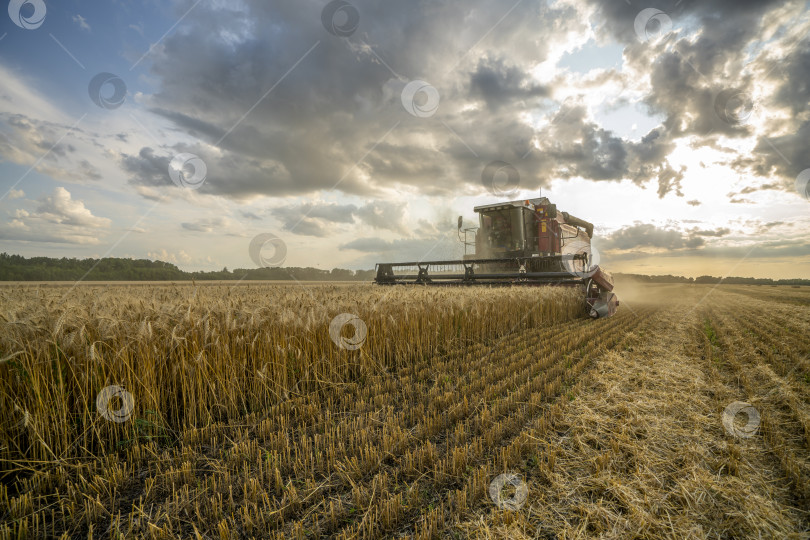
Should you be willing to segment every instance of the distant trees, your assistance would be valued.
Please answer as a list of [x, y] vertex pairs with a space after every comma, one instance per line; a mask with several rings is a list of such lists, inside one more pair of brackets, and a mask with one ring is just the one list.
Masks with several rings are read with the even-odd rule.
[[87, 259], [38, 257], [28, 258], [18, 255], [0, 253], [0, 281], [74, 281], [82, 279], [88, 281], [124, 281], [211, 280], [292, 280], [307, 281], [352, 280], [360, 281], [373, 279], [374, 270], [362, 270], [356, 271], [341, 269], [324, 270], [310, 267], [302, 268], [297, 267], [242, 269], [229, 270], [225, 266], [221, 271], [201, 272], [186, 272], [167, 262], [142, 259], [125, 259], [117, 258]]
[[695, 282], [694, 278], [687, 278], [682, 276], [664, 275], [656, 275], [652, 276], [648, 275], [628, 274], [614, 273], [613, 275], [618, 278], [628, 279], [632, 279], [636, 281], [662, 283], [693, 283]]
[[616, 273], [614, 276], [619, 279], [631, 279], [637, 281], [652, 283], [683, 283], [706, 284], [716, 284], [722, 282], [723, 284], [750, 285], [810, 285], [810, 280], [806, 279], [783, 279], [775, 280], [768, 278], [734, 277], [729, 277], [723, 278], [712, 276], [700, 276], [696, 278], [689, 278], [681, 276], [663, 275], [656, 275], [652, 276], [646, 275]]

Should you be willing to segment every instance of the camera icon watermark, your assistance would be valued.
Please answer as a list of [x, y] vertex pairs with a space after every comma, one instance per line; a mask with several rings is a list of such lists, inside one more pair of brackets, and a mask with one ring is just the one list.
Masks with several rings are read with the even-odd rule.
[[358, 10], [351, 4], [343, 0], [333, 0], [324, 7], [321, 13], [321, 20], [324, 27], [330, 34], [340, 37], [349, 37], [356, 31], [359, 25], [360, 17]]
[[802, 170], [796, 178], [795, 185], [796, 191], [806, 200], [810, 201], [810, 168]]
[[47, 10], [44, 0], [10, 0], [8, 7], [8, 13], [10, 18], [14, 24], [23, 29], [32, 30], [39, 28], [43, 23], [45, 19]]
[[[600, 255], [598, 250], [592, 246], [590, 242], [583, 239], [574, 239], [568, 241], [562, 246], [561, 251], [562, 262], [566, 271], [573, 276], [581, 278], [585, 278], [590, 277], [595, 267], [599, 265], [600, 261]], [[586, 258], [577, 257], [584, 255]]]
[[[334, 317], [330, 323], [329, 328], [329, 333], [330, 337], [335, 344], [342, 349], [349, 350], [356, 350], [361, 348], [365, 341], [367, 336], [367, 327], [364, 321], [354, 314], [343, 313]], [[353, 326], [354, 331], [354, 335], [349, 338], [342, 336], [342, 330], [347, 325]]]
[[[262, 233], [255, 236], [251, 241], [249, 247], [249, 253], [250, 257], [257, 267], [264, 268], [281, 266], [285, 261], [287, 253], [287, 247], [284, 241], [273, 233]], [[269, 248], [272, 248], [272, 255], [268, 256], [265, 251]]]
[[[528, 494], [528, 486], [519, 475], [511, 473], [506, 473], [498, 476], [489, 484], [489, 495], [494, 504], [500, 509], [504, 509], [516, 511], [523, 507], [526, 501]], [[514, 486], [514, 493], [509, 497], [504, 497], [504, 491], [507, 486]]]
[[[745, 402], [735, 401], [727, 406], [722, 414], [722, 422], [725, 429], [728, 434], [739, 438], [750, 438], [754, 436], [758, 430], [760, 423], [760, 415], [757, 409], [750, 404]], [[746, 424], [740, 425], [737, 420], [739, 414], [743, 414], [746, 418]]]
[[753, 98], [749, 93], [735, 89], [725, 89], [716, 96], [714, 102], [714, 107], [715, 111], [721, 120], [732, 126], [741, 126], [750, 122], [755, 106]]
[[[90, 98], [98, 107], [110, 110], [120, 107], [124, 102], [127, 91], [127, 87], [123, 79], [111, 73], [103, 72], [94, 76], [91, 80], [88, 86], [88, 93]], [[112, 89], [112, 94], [104, 93], [108, 87]]]
[[404, 87], [401, 94], [401, 101], [403, 106], [408, 113], [419, 118], [426, 118], [432, 116], [437, 112], [440, 101], [440, 96], [438, 90], [427, 82], [420, 80], [413, 80]]
[[[111, 385], [103, 388], [99, 393], [96, 400], [97, 409], [103, 418], [116, 423], [122, 423], [128, 420], [131, 416], [134, 406], [134, 399], [132, 395], [122, 387], [117, 385]], [[118, 399], [120, 403], [117, 409], [110, 408], [114, 399]]]
[[171, 179], [178, 187], [193, 189], [199, 189], [205, 182], [207, 175], [207, 167], [204, 161], [196, 155], [191, 153], [179, 153], [173, 157], [168, 166], [168, 172]]
[[491, 162], [484, 167], [481, 177], [482, 185], [493, 195], [500, 198], [505, 198], [517, 196], [520, 184], [520, 175], [517, 169], [512, 165], [504, 161], [497, 160]]
[[646, 42], [657, 39], [666, 35], [672, 30], [672, 19], [664, 12], [655, 8], [646, 8], [639, 12], [634, 21], [634, 29], [639, 41]]

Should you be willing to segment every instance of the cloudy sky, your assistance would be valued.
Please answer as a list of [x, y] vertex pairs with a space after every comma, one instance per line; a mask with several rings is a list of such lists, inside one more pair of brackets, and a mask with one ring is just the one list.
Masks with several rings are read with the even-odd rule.
[[[614, 271], [656, 274], [810, 277], [810, 203], [807, 199], [810, 156], [810, 6], [804, 1], [732, 0], [525, 0], [483, 1], [264, 0], [84, 1], [12, 0], [0, 28], [0, 250], [29, 256], [150, 258], [170, 261], [185, 269], [253, 268], [249, 247], [256, 235], [274, 234], [286, 248], [286, 266], [373, 268], [373, 262], [456, 257], [463, 252], [456, 236], [456, 216], [475, 222], [474, 205], [544, 195], [568, 212], [594, 223], [602, 265]], [[502, 162], [517, 176], [487, 175], [491, 162]]]

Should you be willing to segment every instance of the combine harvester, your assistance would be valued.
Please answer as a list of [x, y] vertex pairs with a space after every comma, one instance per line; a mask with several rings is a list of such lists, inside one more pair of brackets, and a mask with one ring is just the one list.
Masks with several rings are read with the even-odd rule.
[[[474, 207], [480, 222], [478, 227], [462, 229], [462, 217], [458, 217], [458, 234], [465, 247], [465, 254], [462, 260], [390, 263], [377, 263], [375, 282], [380, 285], [412, 284], [417, 285], [506, 285], [521, 286], [554, 285], [579, 287], [582, 291], [589, 315], [594, 318], [612, 316], [620, 303], [615, 294], [612, 276], [593, 262], [591, 251], [592, 224], [558, 210], [546, 197], [536, 199], [506, 202]], [[466, 254], [467, 246], [474, 246], [475, 254]], [[475, 240], [471, 242], [466, 239], [473, 232]]]

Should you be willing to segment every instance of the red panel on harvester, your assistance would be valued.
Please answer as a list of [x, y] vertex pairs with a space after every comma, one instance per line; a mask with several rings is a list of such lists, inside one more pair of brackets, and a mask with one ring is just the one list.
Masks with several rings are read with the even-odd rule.
[[548, 232], [547, 221], [545, 218], [541, 218], [537, 224], [538, 230], [538, 249], [540, 253], [549, 251], [549, 245]]
[[538, 248], [540, 252], [551, 253], [559, 253], [559, 225], [556, 220], [543, 216], [538, 223]]

